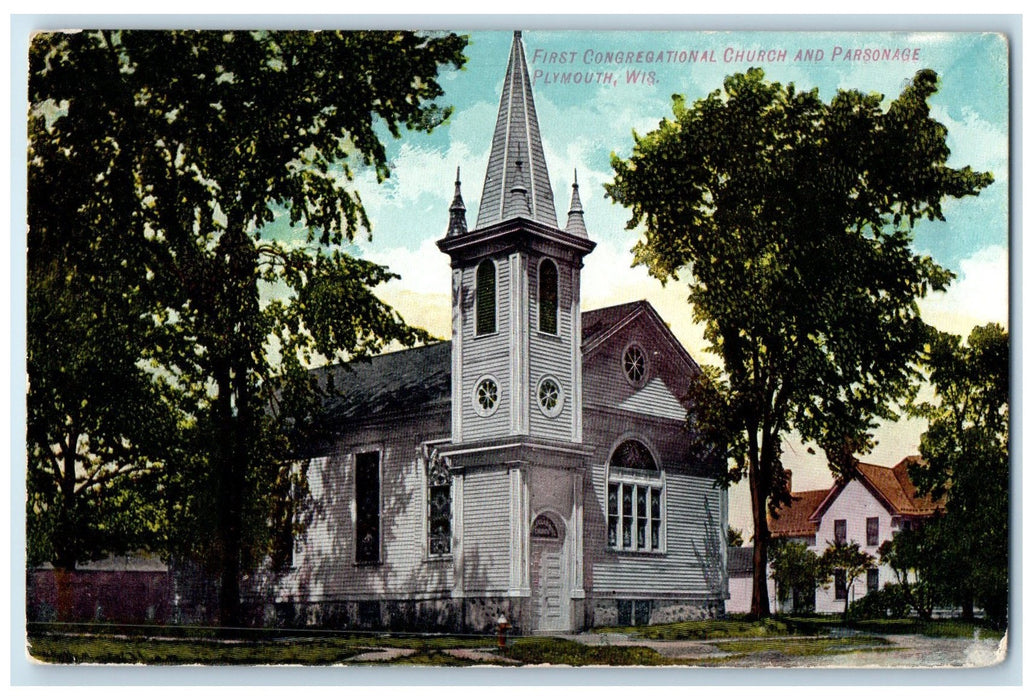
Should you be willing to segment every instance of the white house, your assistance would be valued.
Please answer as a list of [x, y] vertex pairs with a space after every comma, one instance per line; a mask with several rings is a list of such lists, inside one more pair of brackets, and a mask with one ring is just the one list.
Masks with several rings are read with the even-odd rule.
[[[818, 556], [833, 542], [855, 542], [878, 561], [878, 548], [901, 530], [909, 529], [937, 512], [942, 506], [927, 496], [919, 497], [906, 469], [918, 457], [907, 457], [892, 468], [865, 463], [859, 463], [857, 477], [845, 482], [838, 482], [829, 490], [794, 492], [792, 504], [779, 512], [778, 518], [767, 518], [772, 539], [793, 539], [806, 543]], [[831, 585], [814, 591], [813, 609], [820, 613], [842, 612], [846, 600], [854, 601], [894, 580], [890, 567], [876, 563], [865, 575], [848, 586], [843, 571], [835, 571]], [[796, 597], [790, 604], [796, 609], [813, 607], [811, 601]]]
[[642, 300], [582, 313], [580, 302], [580, 272], [595, 244], [590, 238], [575, 179], [565, 226], [559, 227], [520, 32], [516, 32], [510, 52], [476, 225], [469, 229], [458, 176], [440, 249], [452, 259], [452, 341], [379, 356], [366, 363], [323, 368], [316, 375], [339, 394], [326, 405], [328, 431], [304, 464], [312, 498], [303, 516], [308, 524], [287, 567], [256, 579], [250, 600], [271, 622], [342, 627], [485, 630], [502, 614], [519, 631], [565, 631], [600, 625], [639, 624], [722, 614], [727, 593], [726, 561], [727, 493], [720, 483], [722, 464], [693, 459], [685, 421], [689, 389], [701, 370], [650, 305]]

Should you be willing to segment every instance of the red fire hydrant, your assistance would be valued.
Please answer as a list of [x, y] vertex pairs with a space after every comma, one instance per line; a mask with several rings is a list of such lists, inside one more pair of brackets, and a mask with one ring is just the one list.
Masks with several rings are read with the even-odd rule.
[[501, 613], [497, 621], [497, 645], [500, 650], [504, 650], [506, 647], [506, 634], [509, 627], [510, 626], [504, 614]]

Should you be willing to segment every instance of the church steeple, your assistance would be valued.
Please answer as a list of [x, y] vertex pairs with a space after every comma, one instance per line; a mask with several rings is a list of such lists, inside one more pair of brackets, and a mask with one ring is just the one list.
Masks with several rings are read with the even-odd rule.
[[571, 200], [567, 223], [565, 228], [565, 232], [575, 235], [587, 237], [588, 234], [583, 215], [584, 213], [580, 199], [577, 178], [577, 172], [575, 168]]
[[449, 224], [446, 236], [448, 237], [465, 234], [467, 232], [466, 209], [461, 193], [460, 169], [457, 167], [454, 198], [450, 207], [450, 217]]
[[476, 225], [477, 230], [519, 215], [553, 227], [558, 227], [551, 185], [548, 174], [520, 31], [515, 31], [509, 58]]

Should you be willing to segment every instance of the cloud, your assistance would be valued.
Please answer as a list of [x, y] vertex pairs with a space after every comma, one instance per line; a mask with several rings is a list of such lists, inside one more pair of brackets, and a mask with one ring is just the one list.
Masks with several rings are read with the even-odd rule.
[[994, 322], [1007, 326], [1009, 305], [1009, 260], [1007, 247], [994, 245], [979, 250], [960, 262], [958, 277], [946, 292], [935, 292], [920, 302], [919, 306], [924, 319], [941, 330], [965, 336], [974, 326]]

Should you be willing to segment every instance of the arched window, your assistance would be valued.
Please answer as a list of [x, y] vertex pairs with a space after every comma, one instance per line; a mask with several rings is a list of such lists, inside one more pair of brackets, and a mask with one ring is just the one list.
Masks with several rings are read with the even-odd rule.
[[539, 266], [538, 285], [538, 309], [539, 331], [555, 335], [558, 331], [558, 272], [555, 263], [548, 259], [544, 259]]
[[660, 552], [665, 549], [665, 512], [663, 475], [649, 449], [641, 441], [630, 439], [619, 444], [610, 458], [607, 491], [607, 543], [612, 550]]
[[478, 265], [476, 273], [476, 335], [482, 335], [494, 333], [496, 329], [496, 271], [494, 262], [487, 258]]

